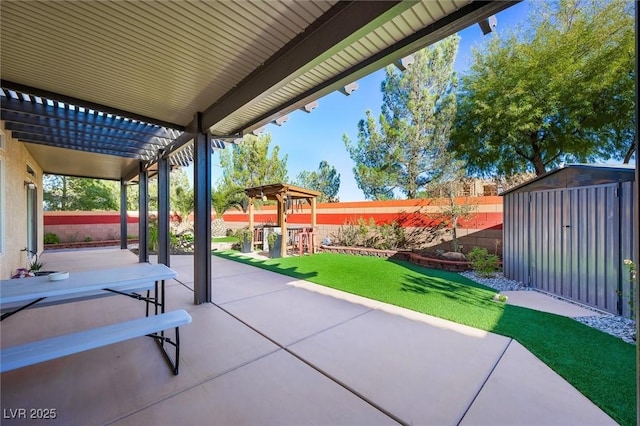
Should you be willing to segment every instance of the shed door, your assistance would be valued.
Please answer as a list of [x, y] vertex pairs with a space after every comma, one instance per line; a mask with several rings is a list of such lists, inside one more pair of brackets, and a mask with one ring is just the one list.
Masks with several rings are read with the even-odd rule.
[[536, 288], [614, 313], [618, 313], [617, 301], [619, 254], [619, 204], [617, 196], [617, 184], [536, 192], [531, 193], [530, 209], [531, 225], [529, 237], [531, 248], [530, 266], [531, 284]]
[[568, 291], [567, 296], [582, 303], [614, 313], [618, 313], [618, 297], [620, 253], [619, 243], [620, 239], [619, 203], [616, 184], [571, 189], [567, 190], [570, 208], [565, 212], [567, 226], [566, 231], [567, 257], [565, 262]]

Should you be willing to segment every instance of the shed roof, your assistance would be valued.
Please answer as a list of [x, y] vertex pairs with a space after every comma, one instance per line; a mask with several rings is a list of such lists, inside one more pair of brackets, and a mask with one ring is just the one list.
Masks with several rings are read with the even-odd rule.
[[502, 196], [516, 192], [528, 192], [544, 190], [578, 187], [590, 186], [635, 180], [635, 165], [623, 164], [569, 164], [562, 167], [557, 168], [543, 175], [534, 178], [522, 184], [501, 193]]
[[[27, 143], [27, 148], [46, 172], [104, 178], [132, 178], [141, 163], [152, 163], [160, 156], [173, 156], [176, 165], [191, 160], [189, 144], [198, 132], [210, 132], [217, 147], [269, 123], [396, 60], [505, 9], [515, 2], [458, 0], [388, 1], [228, 1], [181, 2], [175, 1], [76, 1], [32, 2], [8, 0], [0, 2], [0, 58], [2, 117], [14, 137]], [[143, 135], [133, 134], [134, 123], [149, 131]]]

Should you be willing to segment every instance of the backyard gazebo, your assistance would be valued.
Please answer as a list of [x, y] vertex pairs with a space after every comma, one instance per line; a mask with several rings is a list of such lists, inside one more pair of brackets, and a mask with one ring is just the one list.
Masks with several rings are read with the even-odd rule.
[[[316, 199], [320, 194], [320, 192], [295, 186], [290, 184], [280, 183], [260, 186], [245, 189], [245, 192], [249, 198], [249, 228], [253, 236], [254, 226], [254, 204], [256, 197], [264, 201], [270, 200], [277, 201], [277, 223], [281, 230], [284, 239], [287, 234], [287, 226], [286, 213], [288, 203], [292, 203], [299, 200], [305, 200], [311, 207], [311, 228], [315, 228], [316, 224]], [[281, 244], [281, 256], [285, 257], [287, 244]], [[310, 244], [314, 244], [312, 240]]]

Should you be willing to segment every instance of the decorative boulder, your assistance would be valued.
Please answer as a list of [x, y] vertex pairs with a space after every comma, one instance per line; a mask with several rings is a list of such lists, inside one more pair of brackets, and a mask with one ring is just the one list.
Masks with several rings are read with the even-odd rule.
[[466, 260], [466, 256], [462, 253], [454, 252], [447, 252], [442, 255], [442, 256], [450, 260], [459, 260], [463, 261]]

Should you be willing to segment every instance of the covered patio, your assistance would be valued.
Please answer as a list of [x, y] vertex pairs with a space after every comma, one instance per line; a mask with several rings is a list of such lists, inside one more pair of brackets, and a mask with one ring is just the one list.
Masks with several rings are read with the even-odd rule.
[[[38, 165], [28, 179], [31, 187], [39, 188], [42, 173], [118, 180], [121, 185], [121, 247], [126, 248], [126, 205], [128, 184], [139, 184], [140, 262], [148, 261], [148, 179], [157, 173], [158, 185], [158, 250], [160, 262], [170, 267], [169, 244], [169, 171], [173, 167], [194, 163], [195, 305], [211, 301], [211, 189], [212, 151], [242, 140], [244, 135], [258, 132], [269, 123], [284, 124], [289, 113], [298, 110], [312, 112], [321, 97], [336, 90], [351, 94], [356, 80], [392, 63], [399, 63], [412, 53], [470, 25], [486, 21], [515, 2], [457, 0], [429, 1], [352, 1], [322, 0], [299, 2], [119, 2], [30, 2], [8, 1], [1, 2], [1, 84], [2, 128], [24, 148], [24, 156]], [[29, 233], [28, 249], [41, 252], [37, 226]], [[11, 269], [19, 268], [19, 254], [11, 253]], [[11, 186], [25, 186], [21, 175], [11, 179]], [[34, 168], [20, 159], [14, 170]], [[21, 246], [28, 237], [14, 237]]]
[[[458, 0], [425, 1], [316, 1], [298, 2], [46, 2], [0, 1], [1, 130], [9, 143], [0, 152], [1, 202], [0, 225], [11, 238], [0, 241], [2, 272], [20, 266], [21, 258], [9, 250], [27, 243], [41, 248], [36, 217], [31, 233], [14, 223], [43, 200], [25, 197], [23, 193], [41, 194], [42, 173], [116, 180], [121, 184], [121, 241], [126, 248], [126, 201], [128, 185], [140, 185], [140, 218], [148, 217], [148, 177], [158, 174], [159, 256], [148, 256], [148, 222], [140, 220], [140, 253], [65, 252], [43, 261], [50, 266], [64, 264], [67, 271], [149, 261], [170, 265], [179, 275], [167, 286], [168, 309], [187, 309], [194, 321], [184, 328], [180, 375], [173, 376], [149, 339], [135, 339], [1, 374], [3, 423], [24, 422], [20, 409], [55, 409], [55, 419], [40, 419], [45, 424], [475, 424], [550, 423], [609, 424], [613, 421], [515, 341], [211, 256], [211, 153], [299, 110], [311, 112], [323, 95], [345, 89], [360, 78], [468, 26], [486, 20], [515, 2]], [[23, 311], [0, 324], [2, 348], [137, 317], [141, 308], [136, 300], [115, 296]], [[169, 170], [194, 163], [195, 211], [195, 255], [184, 257], [169, 256]]]
[[[230, 425], [247, 424], [559, 424], [603, 425], [616, 423], [514, 340], [213, 256], [212, 303], [193, 305], [193, 256], [172, 256], [171, 262], [179, 277], [167, 286], [168, 309], [187, 308], [194, 322], [183, 328], [181, 373], [174, 377], [150, 339], [140, 338], [2, 374], [3, 424], [21, 424], [26, 419], [8, 418], [10, 408], [55, 408], [56, 419], [27, 420], [31, 424], [132, 424]], [[41, 324], [55, 324], [59, 334], [139, 316], [141, 307], [137, 301], [122, 296], [66, 304], [67, 310], [54, 306], [27, 310], [1, 323], [2, 346], [34, 340], [51, 332]], [[95, 270], [105, 266], [103, 259], [116, 259], [123, 264], [137, 262], [137, 257], [125, 249], [47, 252], [44, 259], [51, 265], [64, 266], [81, 265]]]

